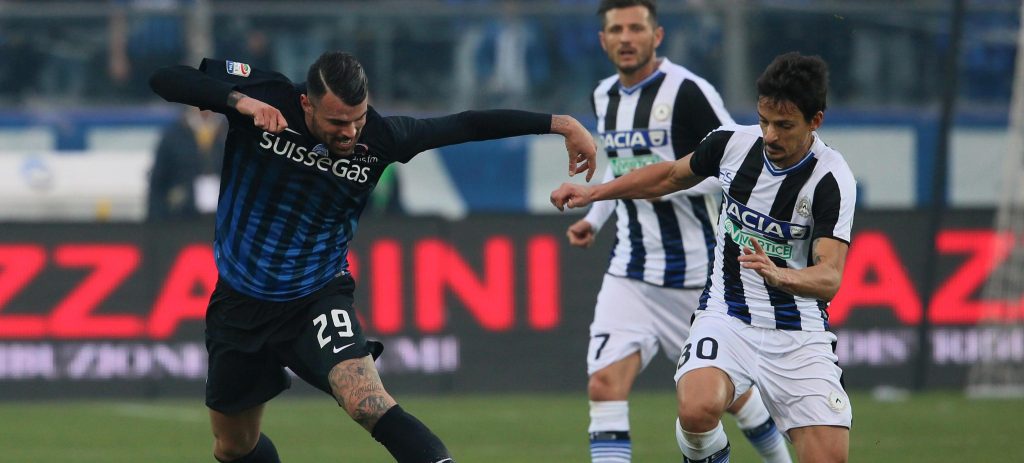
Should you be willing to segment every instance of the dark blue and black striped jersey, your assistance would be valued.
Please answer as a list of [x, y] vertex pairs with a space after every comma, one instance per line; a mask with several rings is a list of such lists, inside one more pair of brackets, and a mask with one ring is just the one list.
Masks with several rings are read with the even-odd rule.
[[[281, 74], [253, 69], [242, 63], [205, 59], [198, 70], [181, 65], [157, 71], [150, 83], [163, 98], [225, 113], [229, 123], [216, 220], [214, 251], [220, 277], [239, 292], [264, 300], [279, 301], [292, 300], [314, 292], [339, 275], [348, 272], [347, 253], [362, 212], [384, 169], [392, 162], [408, 162], [415, 154], [437, 147], [462, 142], [550, 131], [550, 115], [515, 111], [471, 111], [438, 118], [384, 117], [370, 106], [354, 155], [334, 156], [308, 130], [300, 100], [305, 86], [294, 84]], [[226, 106], [227, 95], [232, 89], [280, 109], [289, 127], [278, 135], [255, 128], [252, 119]]]

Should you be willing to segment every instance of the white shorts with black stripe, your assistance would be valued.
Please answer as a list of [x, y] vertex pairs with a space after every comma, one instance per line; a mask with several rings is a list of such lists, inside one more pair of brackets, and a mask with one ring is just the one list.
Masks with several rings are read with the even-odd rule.
[[852, 411], [849, 398], [841, 383], [841, 369], [836, 363], [838, 359], [832, 347], [837, 337], [831, 332], [790, 331], [764, 328], [752, 326], [726, 314], [709, 311], [700, 311], [695, 318], [690, 335], [677, 364], [676, 383], [686, 373], [700, 368], [713, 367], [725, 371], [735, 387], [734, 400], [756, 385], [768, 410], [780, 430], [785, 432], [793, 428], [817, 425], [828, 425], [850, 428], [852, 419]]
[[636, 352], [641, 352], [642, 368], [647, 366], [660, 348], [671, 361], [677, 360], [689, 332], [690, 318], [695, 312], [702, 289], [680, 289], [660, 287], [638, 280], [605, 274], [597, 300], [594, 319], [590, 327], [590, 341], [587, 360], [588, 376]]

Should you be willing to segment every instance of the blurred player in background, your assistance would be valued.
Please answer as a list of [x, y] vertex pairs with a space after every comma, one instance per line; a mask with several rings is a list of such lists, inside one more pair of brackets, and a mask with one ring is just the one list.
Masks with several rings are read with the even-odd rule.
[[259, 431], [264, 404], [291, 385], [286, 366], [307, 382], [329, 394], [401, 463], [437, 463], [453, 461], [443, 443], [421, 422], [401, 408], [385, 390], [373, 363], [383, 346], [365, 338], [352, 306], [354, 287], [346, 256], [360, 216], [384, 168], [394, 162], [406, 162], [420, 152], [450, 144], [530, 134], [557, 133], [565, 137], [571, 175], [587, 170], [588, 181], [595, 170], [595, 144], [589, 132], [572, 117], [510, 110], [470, 111], [438, 118], [383, 117], [368, 105], [367, 77], [360, 63], [349, 53], [327, 52], [309, 68], [306, 84], [294, 84], [281, 74], [255, 69], [244, 63], [205, 59], [199, 67], [175, 66], [159, 69], [149, 83], [162, 98], [226, 114], [230, 127], [225, 153], [213, 248], [220, 277], [206, 313], [206, 339], [209, 357], [206, 397], [215, 438], [214, 457], [221, 462], [279, 462], [277, 452], [271, 440]]
[[[617, 216], [617, 238], [597, 301], [588, 354], [591, 458], [593, 462], [629, 462], [632, 452], [627, 400], [635, 379], [660, 349], [674, 362], [678, 359], [690, 330], [690, 321], [707, 280], [708, 264], [713, 255], [714, 239], [713, 218], [718, 211], [721, 185], [711, 178], [690, 190], [645, 201], [624, 200], [599, 202], [566, 232], [571, 245], [589, 248], [597, 232], [614, 211]], [[601, 81], [593, 92], [592, 101], [609, 161], [605, 182], [651, 163], [675, 160], [693, 151], [704, 137], [719, 126], [734, 123], [713, 86], [685, 68], [655, 55], [665, 33], [657, 22], [654, 0], [603, 0], [597, 13], [602, 17], [601, 45], [619, 73]], [[790, 462], [786, 445], [758, 395], [747, 393], [730, 407], [740, 427], [766, 462]]]
[[147, 221], [194, 219], [200, 217], [212, 217], [216, 210], [221, 167], [228, 126], [224, 116], [190, 106], [181, 117], [165, 128], [158, 143], [150, 173], [150, 180], [147, 198]]
[[847, 460], [852, 413], [834, 351], [836, 336], [828, 330], [827, 304], [838, 292], [850, 237], [856, 195], [854, 178], [841, 154], [827, 146], [815, 133], [823, 121], [827, 90], [827, 66], [820, 58], [791, 53], [777, 57], [757, 80], [759, 126], [725, 125], [706, 137], [693, 152], [679, 160], [648, 166], [596, 187], [564, 184], [550, 196], [555, 207], [581, 207], [597, 200], [655, 198], [696, 186], [707, 177], [718, 178], [725, 193], [711, 273], [676, 371], [679, 418], [675, 431], [686, 462], [728, 462], [730, 447], [719, 417], [755, 384], [780, 429], [790, 437], [802, 462], [843, 462]]

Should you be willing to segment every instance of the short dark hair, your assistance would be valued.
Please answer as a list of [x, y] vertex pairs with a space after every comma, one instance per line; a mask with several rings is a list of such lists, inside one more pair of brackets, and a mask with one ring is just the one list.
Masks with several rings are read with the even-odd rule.
[[368, 93], [368, 79], [362, 66], [354, 56], [348, 53], [339, 51], [329, 51], [322, 54], [310, 67], [307, 74], [307, 94], [317, 99], [321, 98], [328, 89], [346, 104], [351, 105], [356, 105], [363, 102], [366, 98]]
[[602, 26], [605, 24], [606, 12], [613, 9], [626, 8], [636, 6], [642, 6], [647, 8], [649, 12], [649, 16], [653, 25], [657, 26], [657, 9], [656, 0], [602, 0], [598, 9], [597, 15], [601, 17], [602, 22]]
[[776, 57], [757, 80], [756, 85], [759, 98], [767, 98], [775, 102], [790, 101], [802, 112], [806, 121], [810, 121], [819, 111], [825, 111], [827, 104], [828, 67], [823, 59], [818, 56], [804, 56], [797, 52], [790, 52]]

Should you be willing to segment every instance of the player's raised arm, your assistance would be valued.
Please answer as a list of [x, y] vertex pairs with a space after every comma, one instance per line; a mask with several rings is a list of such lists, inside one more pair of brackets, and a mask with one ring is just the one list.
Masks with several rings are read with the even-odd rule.
[[154, 72], [149, 81], [150, 87], [155, 93], [169, 102], [180, 103], [224, 113], [230, 110], [229, 101], [229, 94], [235, 89], [232, 83], [216, 79], [193, 67], [182, 65], [162, 67]]
[[182, 65], [159, 68], [151, 77], [149, 83], [154, 92], [169, 102], [180, 103], [207, 109], [224, 114], [233, 111], [253, 118], [254, 126], [272, 133], [279, 133], [288, 126], [284, 117], [278, 109], [266, 103], [247, 96], [235, 90], [235, 84], [214, 78], [198, 69]]
[[564, 207], [575, 208], [583, 207], [595, 201], [618, 199], [643, 199], [660, 197], [676, 191], [686, 189], [698, 184], [704, 178], [694, 173], [690, 165], [692, 153], [676, 161], [656, 163], [636, 170], [609, 182], [593, 186], [588, 186], [565, 183], [551, 193], [550, 199], [553, 205], [561, 211]]

